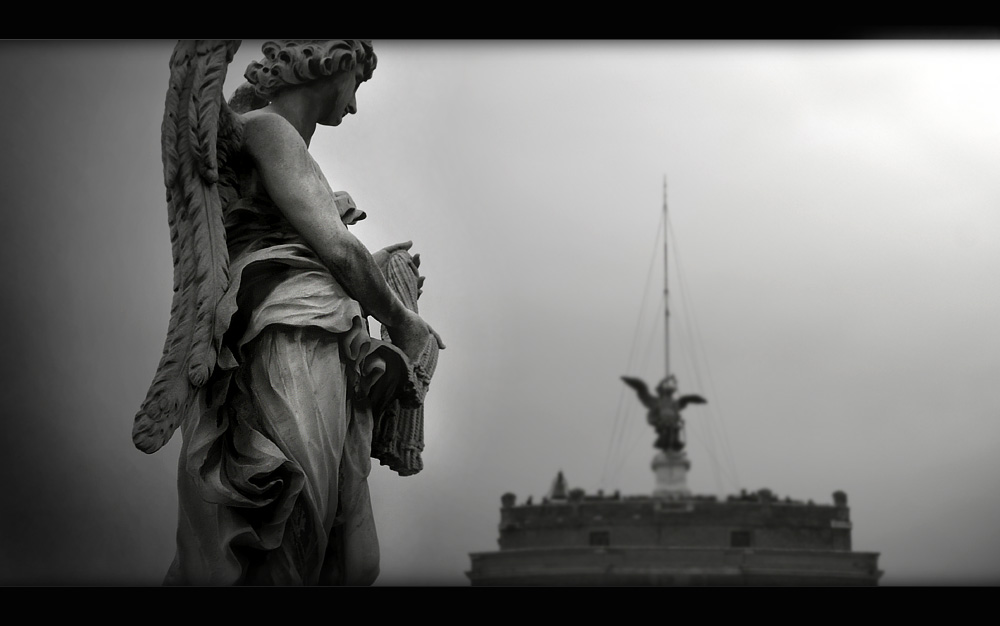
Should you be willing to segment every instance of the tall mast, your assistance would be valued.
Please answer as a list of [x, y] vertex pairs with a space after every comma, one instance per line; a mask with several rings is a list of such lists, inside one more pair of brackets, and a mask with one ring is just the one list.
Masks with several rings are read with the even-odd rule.
[[667, 184], [666, 175], [664, 175], [663, 184], [663, 217], [664, 239], [664, 298], [665, 320], [665, 359], [666, 371], [665, 376], [669, 377], [671, 373], [670, 365], [669, 326], [669, 302], [667, 248]]

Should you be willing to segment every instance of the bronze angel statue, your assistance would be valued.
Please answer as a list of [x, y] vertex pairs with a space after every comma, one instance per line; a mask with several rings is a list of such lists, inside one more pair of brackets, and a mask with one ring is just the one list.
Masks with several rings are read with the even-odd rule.
[[657, 385], [657, 396], [651, 395], [645, 382], [638, 378], [622, 377], [623, 381], [637, 392], [639, 399], [648, 410], [647, 421], [656, 430], [657, 439], [653, 446], [665, 452], [680, 452], [685, 446], [683, 431], [684, 421], [679, 412], [690, 404], [704, 404], [708, 402], [699, 395], [691, 394], [674, 398], [673, 394], [677, 391], [677, 381], [673, 375], [669, 375]]
[[[221, 88], [240, 40], [179, 41], [170, 60], [170, 78], [162, 127], [162, 152], [174, 265], [174, 296], [164, 352], [148, 394], [135, 419], [132, 438], [139, 449], [150, 454], [164, 445], [179, 427], [183, 436], [178, 480], [180, 512], [176, 556], [167, 575], [166, 584], [371, 584], [378, 575], [379, 552], [367, 481], [373, 456], [404, 476], [421, 469], [422, 403], [443, 342], [416, 311], [423, 278], [409, 241], [370, 253], [347, 228], [366, 216], [345, 192], [335, 192], [307, 149], [317, 126], [336, 126], [357, 110], [356, 91], [372, 76], [377, 60], [371, 43], [363, 40], [284, 40], [264, 43], [262, 60], [248, 65], [245, 83], [227, 103]], [[368, 315], [382, 323], [382, 338], [369, 336]]]

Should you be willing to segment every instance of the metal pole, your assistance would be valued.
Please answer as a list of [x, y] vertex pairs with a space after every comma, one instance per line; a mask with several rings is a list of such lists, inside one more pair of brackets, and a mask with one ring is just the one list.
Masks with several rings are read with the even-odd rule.
[[664, 298], [665, 320], [665, 355], [666, 377], [669, 377], [671, 373], [670, 365], [669, 326], [669, 303], [667, 247], [668, 236], [667, 229], [667, 182], [666, 175], [664, 175], [663, 188], [663, 217], [664, 239]]

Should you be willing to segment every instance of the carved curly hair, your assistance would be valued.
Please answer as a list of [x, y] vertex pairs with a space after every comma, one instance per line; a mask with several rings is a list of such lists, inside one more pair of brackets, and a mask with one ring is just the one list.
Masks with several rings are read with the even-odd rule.
[[364, 40], [283, 40], [266, 42], [261, 48], [266, 58], [261, 62], [251, 62], [244, 75], [260, 97], [268, 98], [287, 87], [305, 83], [343, 71], [353, 71], [358, 63], [364, 63], [364, 81], [372, 76], [377, 60], [370, 41]]
[[248, 83], [238, 88], [229, 105], [238, 113], [265, 106], [273, 96], [288, 87], [306, 83], [332, 75], [339, 71], [353, 71], [359, 62], [363, 64], [363, 81], [370, 79], [377, 64], [377, 59], [370, 40], [280, 40], [265, 42], [262, 47], [265, 59], [250, 63], [244, 75]]

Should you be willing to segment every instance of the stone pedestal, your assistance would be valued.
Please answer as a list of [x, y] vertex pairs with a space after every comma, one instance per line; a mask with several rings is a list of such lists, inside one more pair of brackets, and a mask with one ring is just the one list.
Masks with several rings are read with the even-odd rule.
[[656, 483], [653, 496], [658, 498], [671, 499], [678, 499], [690, 496], [690, 491], [686, 483], [687, 473], [690, 468], [690, 463], [684, 450], [676, 452], [658, 452], [654, 458], [651, 465], [656, 478]]

